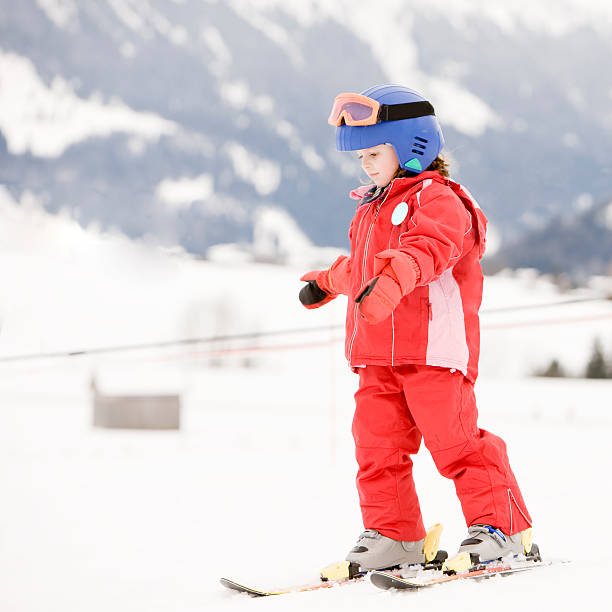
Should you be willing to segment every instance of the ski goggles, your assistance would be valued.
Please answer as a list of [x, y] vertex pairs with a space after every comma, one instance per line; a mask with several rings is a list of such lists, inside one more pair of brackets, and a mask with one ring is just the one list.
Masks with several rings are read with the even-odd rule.
[[391, 121], [435, 115], [433, 106], [427, 101], [421, 101], [390, 105], [382, 104], [375, 100], [364, 95], [353, 93], [340, 93], [335, 99], [328, 120], [329, 125], [338, 126], [344, 124], [350, 126], [364, 126], [373, 125], [382, 121]]

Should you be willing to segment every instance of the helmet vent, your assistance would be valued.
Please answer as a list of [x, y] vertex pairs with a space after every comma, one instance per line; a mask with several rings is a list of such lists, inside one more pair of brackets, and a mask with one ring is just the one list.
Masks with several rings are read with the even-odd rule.
[[[412, 152], [417, 154], [423, 156], [426, 149], [427, 149], [426, 144], [429, 141], [415, 135], [414, 140], [412, 147]], [[420, 144], [424, 142], [425, 144]]]

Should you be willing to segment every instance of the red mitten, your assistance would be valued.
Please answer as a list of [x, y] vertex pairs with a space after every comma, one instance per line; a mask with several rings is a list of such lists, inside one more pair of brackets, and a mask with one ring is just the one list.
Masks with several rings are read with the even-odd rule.
[[360, 315], [370, 324], [377, 324], [388, 318], [395, 309], [402, 298], [413, 290], [420, 275], [419, 269], [413, 258], [398, 251], [389, 250], [376, 255], [374, 270], [377, 275], [362, 287], [355, 300], [358, 305]]
[[339, 293], [348, 294], [350, 271], [350, 259], [345, 256], [339, 256], [328, 270], [319, 271], [317, 270], [306, 273], [299, 279], [308, 283], [308, 284], [300, 290], [299, 299], [304, 306], [309, 309], [317, 308], [327, 303], [336, 297]]
[[396, 250], [390, 249], [376, 254], [374, 260], [374, 276], [378, 276], [388, 265], [392, 271], [391, 276], [398, 282], [402, 291], [402, 296], [409, 294], [414, 288], [416, 284], [420, 279], [420, 269], [414, 258], [407, 254]]

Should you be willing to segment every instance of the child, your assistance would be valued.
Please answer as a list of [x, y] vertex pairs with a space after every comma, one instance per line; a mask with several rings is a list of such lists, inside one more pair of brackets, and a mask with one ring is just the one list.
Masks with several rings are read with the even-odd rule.
[[338, 94], [328, 122], [336, 127], [336, 148], [341, 151], [357, 151], [363, 168], [374, 184], [350, 193], [359, 203], [349, 231], [351, 255], [339, 257], [328, 270], [308, 272], [300, 279], [306, 281], [299, 298], [307, 308], [318, 308], [343, 293], [349, 297], [346, 321], [346, 357], [359, 378], [353, 427], [358, 469], [357, 485], [365, 530], [346, 559], [366, 570], [424, 562], [423, 547], [425, 532], [413, 479], [411, 455], [418, 452], [422, 437], [441, 475], [453, 479], [468, 528], [468, 538], [462, 542], [456, 559], [482, 562], [530, 551], [531, 520], [509, 464], [504, 440], [478, 427], [474, 391], [479, 355], [479, 317], [483, 276], [479, 262], [485, 250], [486, 217], [465, 188], [449, 179], [446, 163], [439, 155], [445, 143], [431, 104], [414, 91], [402, 86], [382, 85], [358, 94]]

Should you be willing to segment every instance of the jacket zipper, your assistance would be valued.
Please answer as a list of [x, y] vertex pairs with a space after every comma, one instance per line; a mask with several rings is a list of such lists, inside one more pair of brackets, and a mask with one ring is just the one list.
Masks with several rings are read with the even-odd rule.
[[[392, 189], [392, 185], [384, 197], [382, 201], [378, 204], [373, 218], [368, 229], [364, 250], [362, 265], [362, 270], [360, 288], [365, 283], [365, 272], [367, 259], [367, 255], [370, 237], [377, 217], [382, 206]], [[353, 346], [357, 331], [358, 319], [358, 307], [354, 307], [354, 327], [352, 336], [349, 345], [349, 366], [352, 362], [352, 354]]]
[[[367, 252], [370, 236], [375, 222], [380, 209], [392, 191], [394, 182], [393, 180], [383, 199], [378, 205], [373, 219], [368, 230], [364, 252], [362, 267], [362, 271], [360, 287], [363, 286], [365, 279], [365, 269], [367, 257]], [[352, 353], [354, 342], [356, 336], [358, 323], [358, 306], [354, 310], [354, 328], [348, 348], [348, 354], [349, 366], [352, 362]], [[407, 201], [415, 193], [419, 194], [423, 187], [422, 183], [419, 183], [411, 189], [404, 197]], [[394, 357], [395, 343], [393, 313], [392, 316], [392, 323], [393, 343], [391, 357], [392, 365], [394, 365]], [[432, 317], [431, 302], [428, 305], [430, 321]], [[420, 189], [415, 189], [420, 186]]]

